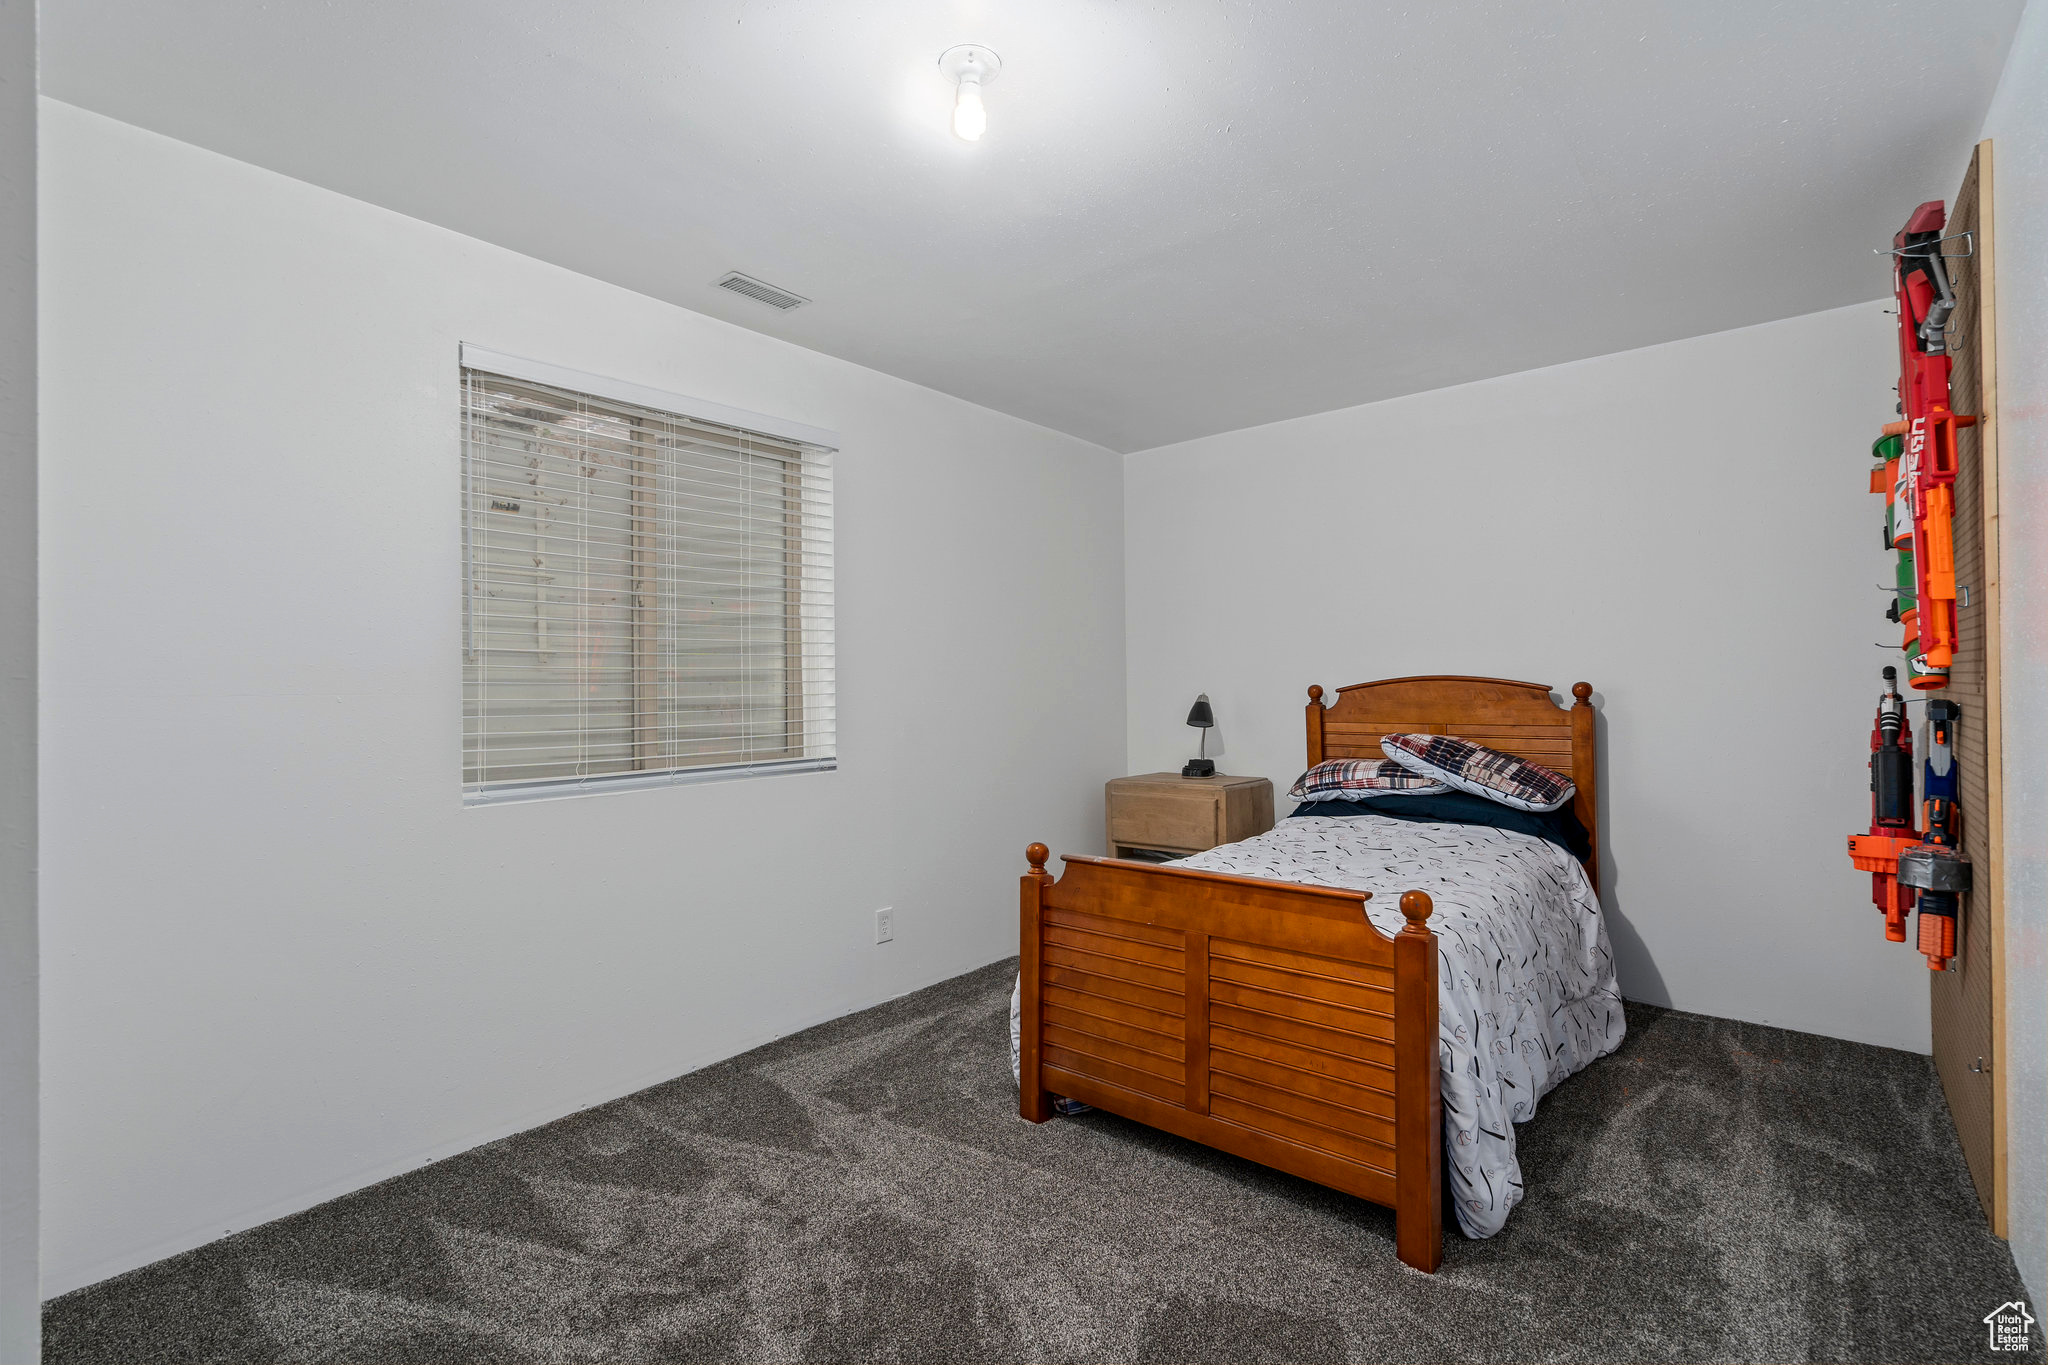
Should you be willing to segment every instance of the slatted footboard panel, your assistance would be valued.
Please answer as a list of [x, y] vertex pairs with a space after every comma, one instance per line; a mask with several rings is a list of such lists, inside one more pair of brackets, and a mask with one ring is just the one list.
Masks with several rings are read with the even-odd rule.
[[1395, 1175], [1394, 1072], [1394, 982], [1391, 967], [1341, 960], [1222, 938], [1208, 939], [1208, 1102], [1213, 1118], [1270, 1133], [1343, 1162], [1389, 1178]]
[[1045, 1063], [1076, 1074], [1097, 1077], [1133, 1091], [1175, 1104], [1182, 1102], [1186, 1087], [1185, 935], [1182, 931], [1052, 908], [1044, 913], [1041, 981], [1043, 1056]]

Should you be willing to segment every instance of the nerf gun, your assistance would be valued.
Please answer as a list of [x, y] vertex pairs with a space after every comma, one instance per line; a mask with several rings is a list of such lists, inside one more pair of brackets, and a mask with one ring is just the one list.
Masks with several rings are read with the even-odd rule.
[[1944, 327], [1956, 304], [1940, 250], [1945, 213], [1941, 200], [1919, 205], [1894, 239], [1894, 286], [1898, 311], [1901, 372], [1898, 392], [1901, 420], [1886, 427], [1884, 435], [1901, 437], [1901, 448], [1887, 455], [1881, 440], [1878, 451], [1888, 477], [1887, 546], [1911, 554], [1914, 589], [1909, 599], [1903, 592], [1893, 610], [1905, 628], [1909, 686], [1932, 691], [1946, 686], [1956, 643], [1953, 490], [1957, 467], [1956, 431], [1977, 421], [1949, 409], [1951, 364]]
[[1911, 893], [1899, 880], [1900, 858], [1921, 842], [1914, 827], [1913, 808], [1912, 735], [1906, 721], [1903, 700], [1896, 688], [1897, 669], [1887, 666], [1883, 671], [1886, 689], [1880, 699], [1871, 738], [1870, 779], [1872, 820], [1868, 834], [1848, 837], [1849, 853], [1854, 867], [1872, 874], [1872, 900], [1884, 915], [1887, 940], [1906, 942], [1906, 916], [1911, 906]]
[[1944, 971], [1956, 952], [1956, 930], [1960, 895], [1971, 888], [1971, 863], [1960, 853], [1961, 817], [1956, 801], [1958, 778], [1954, 740], [1962, 708], [1945, 698], [1929, 702], [1926, 728], [1928, 743], [1923, 777], [1925, 834], [1915, 831], [1913, 811], [1913, 738], [1896, 685], [1896, 668], [1883, 669], [1886, 689], [1878, 704], [1869, 763], [1872, 812], [1870, 833], [1848, 837], [1852, 866], [1872, 874], [1872, 900], [1884, 915], [1887, 940], [1906, 942], [1906, 916], [1918, 906], [1917, 946], [1931, 970]]
[[1885, 524], [1883, 530], [1883, 545], [1896, 551], [1893, 581], [1895, 595], [1885, 614], [1887, 619], [1903, 627], [1901, 649], [1906, 658], [1909, 674], [1920, 657], [1917, 620], [1917, 588], [1910, 522], [1900, 524], [1901, 506], [1895, 496], [1898, 479], [1898, 469], [1905, 443], [1901, 435], [1893, 433], [1882, 436], [1873, 444], [1872, 454], [1879, 462], [1870, 473], [1870, 492], [1886, 494]]
[[1956, 929], [1960, 894], [1971, 889], [1971, 863], [1960, 853], [1960, 813], [1956, 803], [1957, 777], [1954, 743], [1962, 708], [1946, 699], [1930, 701], [1926, 726], [1928, 741], [1923, 779], [1925, 832], [1922, 843], [1899, 854], [1896, 872], [1897, 885], [1918, 891], [1918, 950], [1925, 954], [1930, 970], [1943, 971], [1956, 952]]

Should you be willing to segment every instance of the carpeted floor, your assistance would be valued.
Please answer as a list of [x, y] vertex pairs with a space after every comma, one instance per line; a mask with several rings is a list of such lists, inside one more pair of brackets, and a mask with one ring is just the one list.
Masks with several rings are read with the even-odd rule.
[[1449, 1233], [1442, 1272], [1429, 1278], [1398, 1265], [1388, 1212], [1100, 1113], [1034, 1127], [1016, 1118], [1005, 1031], [1012, 966], [998, 965], [51, 1302], [44, 1317], [47, 1362], [1003, 1361], [1898, 1360], [2042, 1359], [1989, 1353], [1982, 1316], [2023, 1293], [2006, 1248], [1985, 1229], [1928, 1058], [1635, 1006], [1624, 1048], [1553, 1092], [1519, 1136], [1529, 1195], [1498, 1238], [1476, 1244]]

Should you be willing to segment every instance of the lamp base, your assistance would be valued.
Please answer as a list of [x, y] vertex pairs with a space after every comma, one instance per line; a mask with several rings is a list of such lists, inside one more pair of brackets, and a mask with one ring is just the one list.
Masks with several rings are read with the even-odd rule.
[[1185, 777], [1211, 777], [1215, 775], [1215, 761], [1204, 758], [1188, 760], [1180, 774]]

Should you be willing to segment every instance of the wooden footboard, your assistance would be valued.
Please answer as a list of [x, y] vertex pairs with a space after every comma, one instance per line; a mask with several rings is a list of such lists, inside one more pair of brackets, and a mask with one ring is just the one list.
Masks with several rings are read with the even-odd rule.
[[1369, 894], [1089, 857], [1067, 856], [1060, 880], [1046, 871], [1047, 847], [1033, 843], [1021, 889], [1021, 1114], [1036, 1123], [1051, 1117], [1051, 1095], [1065, 1096], [1395, 1209], [1397, 1255], [1408, 1265], [1434, 1272], [1442, 1254], [1442, 1136], [1437, 1023], [1437, 952], [1427, 895], [1414, 890], [1401, 897], [1407, 925], [1389, 940], [1363, 914]]

